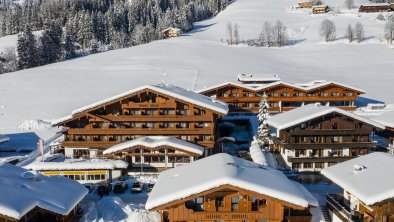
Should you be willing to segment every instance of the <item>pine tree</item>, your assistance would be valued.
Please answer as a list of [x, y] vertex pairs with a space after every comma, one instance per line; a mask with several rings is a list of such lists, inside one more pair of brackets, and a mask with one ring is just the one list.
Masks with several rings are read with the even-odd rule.
[[25, 32], [18, 34], [17, 45], [17, 65], [18, 69], [25, 69], [35, 67], [39, 65], [39, 54], [38, 52], [36, 39], [28, 25], [26, 25]]
[[267, 123], [267, 119], [269, 118], [269, 106], [266, 98], [268, 97], [264, 94], [260, 103], [259, 104], [259, 108], [258, 119], [260, 123], [258, 129], [258, 143], [259, 143], [261, 147], [266, 146], [269, 144], [270, 136], [270, 131], [269, 127]]
[[76, 54], [74, 46], [74, 42], [72, 36], [67, 32], [65, 36], [64, 44], [63, 49], [63, 58], [66, 59], [70, 59], [76, 57]]

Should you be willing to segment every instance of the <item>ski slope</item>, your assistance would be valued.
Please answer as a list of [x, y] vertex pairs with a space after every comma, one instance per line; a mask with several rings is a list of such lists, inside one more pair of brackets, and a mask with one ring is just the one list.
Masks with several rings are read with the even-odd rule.
[[[153, 42], [149, 44], [92, 55], [81, 58], [8, 74], [0, 75], [0, 133], [24, 131], [25, 127], [18, 127], [27, 120], [42, 120], [46, 122], [67, 115], [73, 110], [142, 85], [159, 83], [163, 80], [168, 83], [191, 89], [199, 89], [226, 81], [236, 81], [236, 75], [240, 73], [270, 73], [279, 74], [284, 81], [305, 82], [317, 79], [333, 80], [366, 90], [366, 98], [394, 104], [394, 89], [392, 85], [394, 78], [391, 73], [394, 56], [394, 50], [387, 45], [383, 39], [384, 21], [375, 20], [377, 14], [358, 14], [357, 9], [343, 10], [343, 0], [326, 0], [327, 5], [343, 12], [334, 14], [313, 15], [306, 10], [297, 10], [292, 8], [298, 0], [237, 0], [213, 19], [195, 23], [195, 30], [180, 37]], [[240, 35], [242, 39], [256, 38], [261, 30], [265, 20], [274, 23], [277, 19], [282, 21], [288, 28], [291, 44], [283, 48], [258, 48], [243, 46], [228, 46], [220, 41], [226, 38], [226, 23], [237, 22], [240, 27]], [[348, 23], [354, 24], [360, 21], [364, 26], [366, 39], [362, 44], [350, 43], [343, 37]], [[318, 34], [321, 21], [327, 18], [333, 20], [337, 27], [337, 40], [333, 43], [323, 43]], [[47, 137], [49, 128], [44, 127], [38, 128], [30, 127], [39, 134]], [[367, 3], [367, 0], [355, 0], [356, 6]], [[163, 77], [164, 72], [167, 76]]]

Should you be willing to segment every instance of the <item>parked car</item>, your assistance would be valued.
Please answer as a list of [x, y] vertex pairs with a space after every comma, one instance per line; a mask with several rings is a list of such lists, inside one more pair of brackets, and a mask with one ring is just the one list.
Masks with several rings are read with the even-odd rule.
[[131, 192], [134, 193], [139, 193], [143, 191], [143, 184], [139, 182], [134, 182], [132, 186]]
[[97, 192], [100, 196], [109, 195], [109, 194], [112, 189], [112, 185], [109, 183], [106, 183], [98, 185], [97, 190]]
[[89, 183], [85, 183], [84, 186], [88, 189], [89, 193], [93, 192], [93, 190], [94, 190], [96, 186], [93, 184]]
[[147, 192], [151, 192], [154, 186], [154, 184], [153, 183], [149, 183], [147, 186]]
[[113, 192], [116, 194], [124, 193], [128, 188], [128, 184], [125, 182], [118, 182], [114, 185]]

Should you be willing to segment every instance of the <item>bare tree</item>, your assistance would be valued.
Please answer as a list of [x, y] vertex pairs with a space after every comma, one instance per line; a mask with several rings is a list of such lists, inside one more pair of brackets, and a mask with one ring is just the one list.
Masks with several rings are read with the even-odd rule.
[[351, 25], [349, 24], [347, 28], [345, 33], [345, 37], [348, 39], [349, 43], [353, 41], [354, 37], [353, 29]]
[[239, 26], [236, 22], [234, 25], [233, 32], [233, 34], [234, 44], [238, 45], [240, 42], [239, 30]]
[[227, 43], [230, 45], [232, 45], [234, 40], [233, 39], [233, 28], [232, 23], [228, 22], [226, 28], [228, 39], [227, 38]]
[[354, 31], [355, 37], [357, 41], [357, 43], [359, 43], [363, 41], [365, 37], [364, 36], [364, 29], [362, 24], [358, 22], [357, 22], [354, 28]]
[[345, 0], [344, 5], [345, 3], [345, 7], [349, 10], [353, 8], [354, 6], [354, 0]]
[[288, 38], [287, 30], [286, 26], [283, 25], [281, 21], [278, 20], [273, 28], [273, 35], [275, 39], [274, 40], [275, 45], [279, 47], [282, 47], [287, 44]]
[[335, 40], [336, 38], [336, 29], [335, 24], [331, 21], [327, 19], [326, 19], [322, 21], [320, 29], [320, 36], [324, 38], [325, 42], [330, 42]]
[[265, 39], [266, 43], [265, 45], [268, 47], [272, 47], [274, 44], [272, 33], [272, 26], [270, 22], [265, 22], [264, 26], [263, 31], [265, 35]]
[[394, 21], [390, 20], [389, 19], [386, 23], [385, 27], [384, 32], [385, 37], [388, 43], [388, 44], [392, 44], [392, 43], [394, 39]]

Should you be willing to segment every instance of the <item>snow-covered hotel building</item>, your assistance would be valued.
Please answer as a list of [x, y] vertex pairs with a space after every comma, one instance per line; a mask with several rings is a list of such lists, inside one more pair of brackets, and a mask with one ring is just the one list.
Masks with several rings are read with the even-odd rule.
[[394, 222], [394, 179], [393, 175], [394, 169], [394, 155], [381, 152], [376, 152], [350, 160], [322, 170], [322, 174], [338, 185], [343, 188], [343, 194], [331, 194], [327, 195], [326, 204], [333, 222], [346, 222], [350, 221], [359, 222], [369, 221], [382, 222]]
[[281, 171], [271, 168], [262, 166], [252, 162], [226, 154], [222, 153], [200, 159], [190, 164], [161, 172], [155, 185], [145, 205], [146, 209], [152, 211], [158, 211], [161, 215], [161, 222], [247, 222], [303, 222], [312, 221], [310, 210], [318, 205], [317, 200], [299, 183], [288, 179]]
[[358, 95], [365, 94], [365, 91], [347, 85], [332, 81], [317, 80], [312, 82], [298, 84], [285, 82], [277, 75], [265, 75], [239, 74], [237, 83], [227, 82], [199, 90], [198, 92], [204, 95], [216, 98], [229, 104], [230, 112], [258, 112], [258, 105], [261, 100], [262, 95], [266, 93], [270, 108], [270, 112], [284, 112], [308, 104], [318, 102], [325, 105], [334, 106], [346, 110], [356, 110], [355, 101]]
[[0, 162], [0, 222], [33, 221], [70, 222], [72, 222], [77, 211], [77, 206], [87, 194], [88, 190], [83, 186], [76, 182], [63, 177], [49, 177], [38, 174], [36, 172], [27, 170], [4, 162]]
[[160, 84], [158, 85], [146, 85], [95, 103], [73, 111], [70, 115], [54, 121], [51, 123], [55, 126], [63, 127], [64, 140], [61, 145], [65, 148], [65, 155], [75, 157], [95, 157], [101, 155], [104, 150], [118, 144], [147, 136], [164, 136], [175, 137], [182, 140], [190, 142], [205, 148], [205, 154], [210, 154], [215, 152], [215, 129], [217, 120], [226, 115], [228, 111], [228, 107], [226, 103], [194, 92], [183, 88], [171, 85]]
[[322, 106], [318, 103], [308, 105], [294, 109], [288, 112], [282, 113], [271, 117], [266, 121], [273, 129], [277, 135], [273, 139], [274, 143], [271, 148], [280, 153], [289, 167], [302, 171], [318, 171], [329, 166], [363, 155], [367, 154], [369, 149], [376, 146], [376, 142], [370, 138], [371, 133], [376, 129], [381, 131], [385, 129], [384, 125], [341, 109], [334, 107]]

